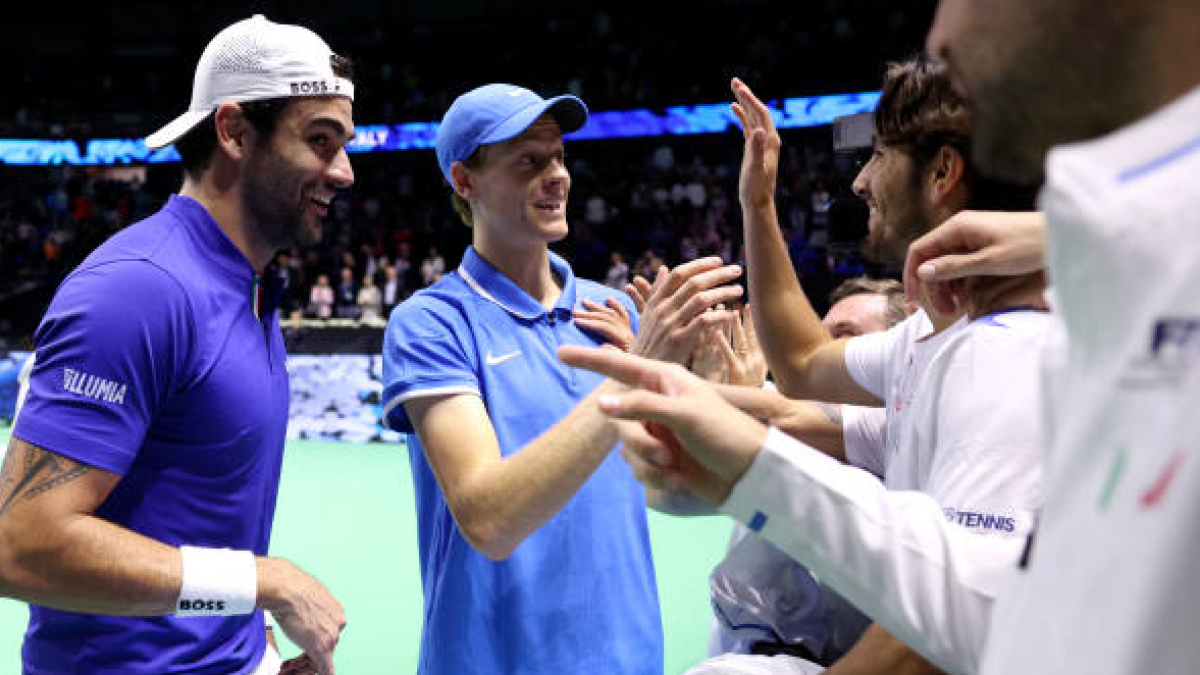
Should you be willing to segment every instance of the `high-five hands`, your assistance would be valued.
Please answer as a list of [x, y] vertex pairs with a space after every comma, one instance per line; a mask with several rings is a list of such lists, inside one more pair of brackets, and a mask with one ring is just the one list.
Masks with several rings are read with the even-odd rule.
[[598, 404], [603, 412], [616, 420], [624, 454], [638, 480], [652, 487], [683, 488], [714, 504], [721, 504], [762, 447], [767, 431], [765, 426], [727, 403], [711, 386], [679, 365], [662, 363], [609, 349], [563, 346], [559, 351], [560, 358], [567, 364], [599, 372], [629, 387], [626, 392], [601, 397]]
[[706, 327], [725, 322], [732, 314], [729, 310], [715, 309], [718, 305], [727, 304], [741, 297], [743, 287], [730, 284], [742, 274], [738, 265], [724, 265], [720, 257], [707, 257], [681, 264], [669, 271], [665, 266], [659, 269], [653, 284], [648, 284], [642, 279], [642, 286], [633, 286], [635, 304], [642, 313], [638, 332], [629, 353], [653, 359], [683, 364], [691, 354]]

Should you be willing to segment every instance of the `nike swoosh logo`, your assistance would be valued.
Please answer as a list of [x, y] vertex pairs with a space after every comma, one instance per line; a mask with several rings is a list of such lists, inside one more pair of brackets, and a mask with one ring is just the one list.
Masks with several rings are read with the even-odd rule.
[[510, 353], [504, 354], [500, 356], [493, 356], [489, 351], [485, 358], [487, 365], [494, 366], [520, 355], [521, 351], [517, 350]]

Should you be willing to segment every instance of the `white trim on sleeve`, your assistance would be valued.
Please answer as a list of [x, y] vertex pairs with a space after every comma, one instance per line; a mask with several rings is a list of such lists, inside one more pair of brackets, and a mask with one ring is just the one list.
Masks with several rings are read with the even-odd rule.
[[395, 396], [386, 403], [383, 410], [383, 419], [386, 425], [392, 411], [399, 405], [413, 399], [451, 394], [470, 394], [481, 396], [476, 388], [463, 385], [452, 385], [442, 387], [414, 390]]

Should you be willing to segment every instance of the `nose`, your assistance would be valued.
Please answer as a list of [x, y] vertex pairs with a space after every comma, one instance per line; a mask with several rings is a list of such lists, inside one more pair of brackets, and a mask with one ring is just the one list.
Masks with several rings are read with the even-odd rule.
[[949, 50], [947, 39], [947, 30], [948, 16], [952, 11], [947, 0], [941, 0], [938, 4], [936, 13], [926, 38], [925, 48], [927, 56], [933, 60], [946, 61]]
[[852, 183], [851, 188], [855, 195], [865, 200], [869, 194], [869, 173], [874, 162], [874, 158], [866, 163], [859, 172]]
[[566, 167], [565, 162], [559, 159], [553, 159], [549, 163], [543, 175], [543, 186], [548, 189], [557, 190], [561, 188], [564, 192], [569, 188], [570, 178], [570, 174]]
[[342, 147], [328, 167], [327, 174], [328, 181], [338, 189], [344, 189], [350, 187], [354, 182], [354, 173], [346, 150]]

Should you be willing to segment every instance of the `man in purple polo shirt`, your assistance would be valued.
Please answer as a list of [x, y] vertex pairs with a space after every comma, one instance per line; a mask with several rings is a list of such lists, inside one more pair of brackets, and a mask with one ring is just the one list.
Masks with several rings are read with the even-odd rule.
[[278, 248], [316, 243], [331, 198], [354, 181], [344, 146], [353, 136], [350, 66], [310, 30], [253, 17], [228, 27], [211, 41], [198, 62], [190, 109], [146, 140], [155, 149], [174, 142], [183, 159], [185, 183], [160, 212], [116, 235], [94, 252], [62, 283], [36, 334], [37, 356], [27, 397], [15, 424], [0, 478], [0, 593], [31, 603], [31, 617], [22, 653], [25, 674], [278, 673], [279, 657], [267, 644], [261, 610], [270, 609], [284, 632], [306, 652], [288, 671], [334, 673], [332, 653], [344, 623], [341, 605], [318, 581], [285, 560], [266, 557], [283, 451], [289, 394], [283, 342], [274, 310], [281, 289], [262, 273]]

